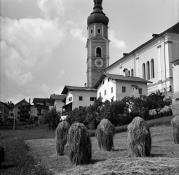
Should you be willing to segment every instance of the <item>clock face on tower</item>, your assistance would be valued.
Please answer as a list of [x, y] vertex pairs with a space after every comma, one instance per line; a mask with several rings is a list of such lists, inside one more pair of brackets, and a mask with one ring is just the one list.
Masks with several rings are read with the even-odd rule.
[[95, 66], [99, 68], [103, 67], [103, 59], [99, 58], [98, 57], [95, 61]]

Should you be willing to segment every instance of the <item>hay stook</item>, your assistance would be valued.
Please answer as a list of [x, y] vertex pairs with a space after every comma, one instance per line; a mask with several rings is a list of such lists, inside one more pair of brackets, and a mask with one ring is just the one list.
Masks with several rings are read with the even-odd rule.
[[115, 128], [111, 122], [107, 119], [102, 119], [97, 128], [96, 132], [96, 136], [98, 143], [99, 148], [104, 150], [107, 151], [111, 151], [114, 145], [113, 144], [113, 137], [115, 133]]
[[173, 129], [173, 139], [175, 144], [179, 144], [179, 115], [177, 115], [171, 120], [171, 124]]
[[135, 117], [132, 122], [128, 125], [128, 136], [127, 141], [128, 139], [128, 145], [130, 153], [132, 157], [141, 157], [150, 156], [151, 148], [151, 136], [150, 131], [145, 121], [140, 117]]
[[86, 164], [90, 163], [91, 159], [91, 154], [92, 156], [91, 149], [91, 141], [89, 135], [85, 126], [81, 123], [75, 123], [73, 124], [72, 124], [69, 130], [68, 135], [68, 145], [69, 155], [71, 163], [77, 165], [82, 164]]
[[63, 155], [64, 153], [64, 148], [67, 142], [67, 137], [68, 131], [70, 127], [69, 123], [67, 121], [63, 121], [59, 123], [56, 129], [56, 147], [57, 155]]

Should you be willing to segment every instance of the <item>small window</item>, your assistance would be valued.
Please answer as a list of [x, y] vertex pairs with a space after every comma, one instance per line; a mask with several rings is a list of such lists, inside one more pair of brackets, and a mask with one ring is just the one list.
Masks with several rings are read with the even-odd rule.
[[99, 94], [99, 97], [101, 97], [101, 91]]
[[107, 93], [105, 89], [104, 91], [104, 95], [108, 94]]
[[122, 93], [125, 93], [126, 91], [126, 87], [124, 86], [122, 86]]
[[142, 66], [142, 75], [145, 80], [146, 78], [146, 73], [145, 70], [146, 72], [145, 67], [145, 63], [143, 63]]
[[97, 30], [98, 32], [99, 35], [101, 32], [101, 30], [100, 29]]
[[169, 88], [169, 92], [172, 92], [172, 86], [170, 84]]
[[111, 93], [113, 93], [113, 87], [111, 87]]
[[72, 101], [72, 97], [69, 97], [69, 101]]
[[110, 78], [108, 78], [108, 83], [110, 80]]
[[141, 96], [142, 92], [142, 88], [139, 88], [139, 93]]
[[90, 101], [95, 101], [96, 99], [96, 97], [90, 97]]
[[83, 97], [81, 96], [79, 96], [79, 101], [82, 101], [83, 99]]
[[93, 34], [93, 29], [91, 29], [91, 34]]
[[114, 95], [111, 100], [111, 102], [114, 102]]

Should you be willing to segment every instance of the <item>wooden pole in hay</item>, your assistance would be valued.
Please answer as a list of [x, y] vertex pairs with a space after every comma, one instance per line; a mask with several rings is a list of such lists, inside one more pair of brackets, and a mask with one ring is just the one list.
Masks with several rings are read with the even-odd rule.
[[81, 123], [75, 123], [73, 124], [72, 124], [68, 132], [68, 145], [69, 155], [71, 163], [77, 165], [82, 164], [86, 164], [90, 163], [91, 159], [91, 141], [89, 135], [85, 126]]
[[175, 116], [171, 121], [171, 123], [173, 130], [173, 139], [175, 144], [179, 144], [179, 115]]
[[151, 136], [150, 131], [146, 123], [143, 119], [139, 117], [135, 117], [132, 122], [128, 125], [128, 139], [127, 137], [128, 142], [129, 150], [131, 154], [131, 156], [136, 157], [141, 157], [150, 156], [151, 148]]
[[0, 147], [0, 167], [3, 162], [4, 162], [5, 158], [4, 148], [1, 146]]
[[56, 129], [56, 147], [57, 155], [63, 155], [64, 153], [64, 149], [65, 145], [67, 142], [67, 137], [68, 131], [70, 127], [69, 123], [67, 121], [63, 121], [59, 123]]
[[113, 147], [113, 137], [115, 133], [115, 128], [111, 122], [107, 119], [105, 119], [101, 120], [101, 121], [97, 127], [96, 133], [96, 137], [98, 142], [99, 148], [104, 150], [107, 151], [111, 151]]

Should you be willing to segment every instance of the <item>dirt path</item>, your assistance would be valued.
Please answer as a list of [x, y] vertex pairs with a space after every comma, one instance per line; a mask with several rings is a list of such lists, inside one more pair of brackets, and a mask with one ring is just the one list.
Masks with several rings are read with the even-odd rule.
[[[170, 126], [162, 126], [158, 127], [151, 127], [152, 141], [152, 157], [154, 158], [132, 159], [128, 158], [128, 153], [126, 140], [127, 136], [127, 133], [122, 133], [116, 134], [114, 139], [115, 151], [110, 152], [100, 151], [98, 148], [96, 139], [93, 137], [91, 138], [92, 144], [92, 164], [85, 166], [80, 166], [76, 167], [71, 165], [67, 156], [62, 156], [57, 159], [55, 148], [55, 139], [47, 139], [29, 140], [25, 142], [31, 147], [32, 153], [36, 159], [41, 160], [42, 164], [56, 174], [71, 174], [75, 175], [75, 173], [80, 174], [102, 174], [103, 172], [107, 172], [106, 166], [108, 165], [108, 170], [113, 171], [111, 170], [119, 172], [120, 168], [123, 164], [123, 171], [121, 174], [130, 174], [129, 172], [134, 171], [136, 166], [139, 165], [138, 169], [138, 175], [146, 169], [146, 174], [157, 173], [157, 174], [165, 170], [165, 173], [174, 175], [178, 171], [179, 174], [179, 159], [174, 159], [179, 157], [179, 145], [175, 145], [172, 140], [172, 132]], [[130, 166], [131, 167], [130, 171], [127, 173], [127, 169], [128, 171]], [[139, 168], [139, 167], [143, 167], [143, 169]]]

